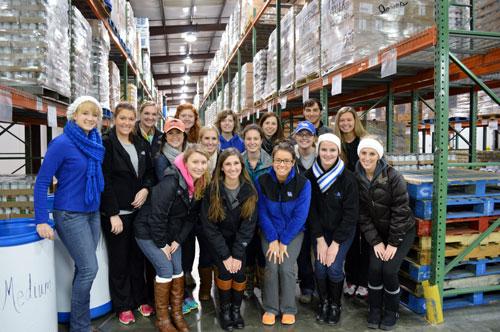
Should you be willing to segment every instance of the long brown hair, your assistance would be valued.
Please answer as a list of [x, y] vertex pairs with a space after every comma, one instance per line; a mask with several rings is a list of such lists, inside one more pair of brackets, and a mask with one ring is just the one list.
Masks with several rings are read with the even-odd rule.
[[[121, 112], [121, 111], [126, 110], [132, 111], [136, 119], [137, 119], [136, 109], [131, 103], [127, 102], [119, 102], [115, 107], [113, 114], [113, 117], [116, 121], [116, 119]], [[132, 144], [134, 142], [135, 130], [135, 125], [132, 130], [129, 134], [129, 140]]]
[[221, 153], [214, 172], [214, 176], [211, 183], [210, 205], [208, 215], [209, 220], [216, 222], [222, 221], [226, 217], [221, 197], [221, 185], [223, 182], [225, 176], [222, 170], [222, 166], [226, 159], [231, 156], [235, 156], [239, 159], [241, 166], [241, 172], [239, 176], [240, 185], [245, 183], [251, 186], [253, 193], [242, 205], [240, 217], [244, 219], [248, 218], [253, 214], [256, 207], [257, 198], [257, 194], [250, 177], [244, 165], [244, 162], [241, 154], [236, 148], [228, 148]]
[[335, 120], [334, 134], [340, 138], [342, 142], [345, 142], [344, 133], [342, 133], [339, 127], [339, 122], [340, 118], [343, 114], [350, 113], [353, 115], [354, 121], [355, 122], [354, 127], [354, 132], [356, 137], [360, 138], [367, 135], [367, 133], [363, 126], [359, 117], [356, 111], [353, 107], [347, 106], [340, 108], [336, 115]]
[[277, 121], [277, 130], [270, 139], [273, 144], [277, 141], [283, 139], [284, 135], [282, 125], [280, 120], [277, 114], [270, 112], [266, 112], [261, 118], [259, 124], [262, 129], [263, 125], [266, 120], [271, 117], [275, 117]]
[[229, 110], [225, 110], [219, 113], [218, 113], [216, 118], [215, 125], [218, 130], [222, 135], [221, 122], [229, 116], [233, 118], [234, 125], [232, 135], [233, 133], [233, 136], [238, 133], [239, 129], [239, 123], [237, 115], [233, 111]]
[[194, 115], [194, 122], [193, 126], [189, 129], [189, 132], [187, 136], [187, 141], [190, 143], [196, 143], [198, 139], [200, 127], [201, 127], [198, 113], [195, 107], [190, 103], [186, 103], [179, 105], [176, 109], [175, 118], [179, 118], [181, 112], [187, 109], [192, 111]]
[[[194, 181], [194, 198], [197, 200], [201, 199], [203, 196], [206, 188], [209, 183], [210, 176], [207, 168], [205, 172], [201, 177]], [[208, 163], [209, 156], [204, 147], [200, 144], [193, 144], [186, 149], [183, 155], [183, 160], [186, 164], [190, 156], [195, 153], [198, 153], [206, 157]]]

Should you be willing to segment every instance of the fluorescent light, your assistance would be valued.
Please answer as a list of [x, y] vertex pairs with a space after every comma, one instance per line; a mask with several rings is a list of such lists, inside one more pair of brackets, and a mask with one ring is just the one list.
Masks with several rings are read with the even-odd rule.
[[183, 63], [189, 65], [193, 63], [193, 61], [189, 55], [184, 59], [183, 58]]
[[187, 103], [186, 102], [183, 98], [180, 103], [183, 104]]
[[195, 33], [191, 32], [190, 32], [186, 34], [184, 38], [187, 41], [185, 42], [191, 43], [195, 42], [197, 39], [197, 37]]
[[184, 85], [183, 87], [182, 85], [181, 91], [183, 92], [187, 92], [188, 88], [188, 87]]
[[187, 14], [188, 13], [190, 8], [189, 7], [185, 7], [182, 9], [184, 14]]
[[187, 98], [187, 94], [183, 93], [182, 93], [180, 97], [184, 99]]
[[187, 82], [188, 80], [189, 82], [190, 76], [187, 74], [183, 76], [182, 79]]

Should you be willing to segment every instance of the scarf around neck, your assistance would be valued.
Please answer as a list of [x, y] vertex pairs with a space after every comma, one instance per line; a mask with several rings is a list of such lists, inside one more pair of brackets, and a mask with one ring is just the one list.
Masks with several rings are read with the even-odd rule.
[[195, 189], [194, 186], [194, 181], [188, 170], [186, 165], [183, 159], [183, 154], [179, 154], [175, 159], [174, 164], [176, 166], [187, 184], [189, 197], [192, 198], [194, 194]]
[[339, 158], [336, 164], [329, 170], [325, 172], [321, 166], [318, 156], [312, 167], [313, 174], [316, 178], [317, 182], [322, 193], [325, 193], [337, 179], [339, 175], [341, 175], [344, 169], [344, 162]]
[[162, 148], [162, 154], [167, 158], [170, 163], [170, 164], [174, 164], [174, 162], [177, 156], [181, 154], [182, 152], [174, 148], [167, 143], [165, 142], [164, 146]]
[[90, 205], [99, 202], [100, 194], [104, 189], [104, 179], [101, 165], [104, 158], [105, 152], [101, 137], [97, 129], [95, 128], [90, 131], [88, 135], [73, 121], [68, 121], [64, 128], [64, 132], [82, 153], [88, 158], [87, 165], [86, 181], [85, 204]]

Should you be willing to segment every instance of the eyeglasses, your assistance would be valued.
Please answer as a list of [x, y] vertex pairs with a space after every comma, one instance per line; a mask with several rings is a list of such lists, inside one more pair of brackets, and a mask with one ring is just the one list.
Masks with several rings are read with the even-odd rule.
[[296, 136], [303, 138], [311, 138], [314, 136], [309, 132], [298, 132], [300, 133], [296, 133]]
[[274, 164], [279, 165], [284, 165], [289, 166], [293, 164], [293, 160], [285, 159], [274, 159], [273, 162]]

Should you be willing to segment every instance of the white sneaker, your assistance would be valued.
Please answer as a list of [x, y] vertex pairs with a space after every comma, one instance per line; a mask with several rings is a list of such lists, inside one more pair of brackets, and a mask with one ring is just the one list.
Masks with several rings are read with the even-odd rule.
[[362, 286], [358, 286], [358, 287], [355, 293], [355, 296], [362, 299], [367, 299], [368, 295], [368, 290], [367, 288]]
[[353, 296], [355, 294], [357, 286], [353, 284], [347, 283], [347, 281], [344, 285], [344, 287], [343, 291], [345, 295], [349, 296]]

